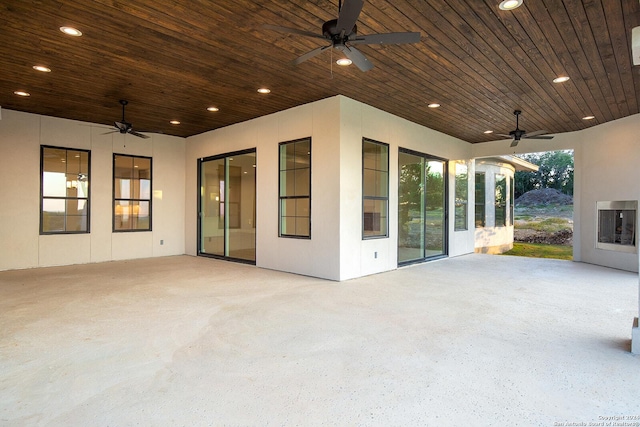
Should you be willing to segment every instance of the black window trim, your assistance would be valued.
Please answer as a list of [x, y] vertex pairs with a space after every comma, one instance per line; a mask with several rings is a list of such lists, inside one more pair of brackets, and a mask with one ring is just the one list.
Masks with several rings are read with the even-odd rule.
[[[278, 237], [296, 239], [311, 240], [312, 232], [312, 196], [312, 136], [301, 138], [293, 140], [281, 142], [278, 145]], [[308, 141], [310, 154], [309, 155], [309, 196], [280, 196], [281, 182], [281, 171], [282, 171], [280, 162], [281, 160], [280, 151], [282, 146], [293, 143], [301, 142], [304, 141]], [[281, 230], [282, 220], [281, 213], [281, 201], [284, 199], [308, 199], [309, 201], [309, 235], [307, 236], [283, 234]]]
[[[136, 155], [132, 154], [118, 153], [114, 152], [112, 158], [112, 203], [111, 207], [112, 223], [112, 233], [124, 233], [149, 232], [153, 231], [153, 158], [149, 156]], [[150, 161], [150, 175], [149, 179], [150, 183], [150, 190], [149, 199], [135, 199], [131, 198], [127, 199], [120, 198], [116, 200], [115, 193], [115, 172], [116, 168], [115, 166], [116, 156], [123, 156], [127, 157], [149, 159]], [[126, 229], [116, 230], [115, 225], [116, 216], [115, 215], [115, 207], [116, 201], [149, 201], [149, 229]]]
[[[90, 234], [91, 230], [90, 226], [91, 222], [91, 150], [87, 149], [76, 148], [45, 145], [40, 145], [40, 177], [39, 224], [39, 235], [46, 235], [79, 234]], [[88, 155], [88, 174], [89, 184], [87, 198], [52, 197], [46, 197], [49, 199], [62, 199], [60, 200], [74, 199], [78, 200], [82, 199], [87, 201], [87, 227], [86, 231], [43, 231], [43, 202], [45, 197], [43, 193], [44, 163], [44, 150], [45, 148], [86, 152]]]
[[[362, 184], [361, 186], [362, 196], [361, 207], [362, 211], [361, 220], [361, 228], [362, 240], [386, 239], [390, 237], [389, 228], [389, 220], [390, 210], [389, 202], [390, 180], [390, 144], [364, 137], [362, 138], [361, 153], [361, 180]], [[365, 186], [364, 179], [364, 143], [371, 143], [381, 145], [387, 148], [387, 195], [386, 197], [378, 196], [365, 196], [364, 191]], [[365, 235], [364, 224], [364, 210], [365, 200], [384, 200], [387, 202], [386, 221], [385, 235], [375, 235], [369, 236]]]

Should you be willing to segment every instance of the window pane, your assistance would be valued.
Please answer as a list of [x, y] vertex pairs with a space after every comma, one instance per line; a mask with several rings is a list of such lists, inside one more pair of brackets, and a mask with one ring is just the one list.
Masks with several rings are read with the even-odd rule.
[[66, 150], [57, 148], [43, 147], [43, 171], [48, 172], [60, 172], [64, 174], [66, 171]]
[[146, 230], [150, 229], [150, 202], [146, 201], [135, 202], [133, 209], [133, 215], [135, 228], [142, 230]]
[[291, 196], [295, 195], [295, 182], [296, 170], [287, 170], [282, 173], [285, 177], [283, 188], [284, 192], [280, 195], [285, 196]]
[[377, 171], [375, 175], [376, 179], [375, 181], [376, 189], [375, 189], [377, 197], [388, 197], [388, 172], [384, 171]]
[[281, 216], [295, 216], [296, 208], [296, 199], [281, 199]]
[[295, 168], [301, 168], [310, 167], [310, 140], [298, 141], [300, 142], [295, 143]]
[[365, 199], [364, 204], [364, 215], [363, 220], [364, 236], [386, 236], [387, 200], [379, 200]]
[[310, 168], [305, 168], [303, 169], [299, 169], [295, 170], [295, 191], [294, 196], [309, 196], [310, 182]]
[[61, 199], [43, 199], [42, 224], [42, 232], [65, 232], [65, 200]]
[[310, 209], [310, 199], [306, 198], [302, 199], [295, 199], [295, 208], [296, 216], [303, 216], [308, 218], [309, 217]]
[[369, 169], [365, 169], [363, 172], [363, 195], [366, 197], [376, 197], [376, 174], [375, 170]]
[[295, 167], [296, 162], [295, 153], [295, 143], [291, 143], [282, 146], [286, 153], [286, 158], [285, 169], [290, 170], [294, 169]]
[[133, 159], [133, 176], [142, 179], [150, 180], [151, 176], [151, 159], [147, 158], [135, 157]]
[[297, 217], [296, 220], [296, 229], [295, 234], [298, 236], [308, 236], [310, 235], [310, 231], [309, 229], [310, 225], [309, 220], [307, 217]]
[[67, 193], [66, 182], [67, 182], [65, 172], [53, 172], [43, 171], [42, 181], [43, 191], [43, 196], [48, 197], [65, 197]]
[[115, 155], [114, 174], [115, 177], [124, 178], [133, 178], [133, 166], [134, 158], [129, 156]]
[[87, 204], [85, 200], [67, 200], [66, 202], [67, 214], [66, 231], [87, 231]]

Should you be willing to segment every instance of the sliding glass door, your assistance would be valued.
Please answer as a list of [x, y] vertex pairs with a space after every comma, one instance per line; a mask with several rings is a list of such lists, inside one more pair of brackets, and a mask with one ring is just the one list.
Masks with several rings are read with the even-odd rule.
[[408, 150], [401, 149], [399, 153], [398, 224], [398, 264], [404, 264], [419, 261], [429, 258], [444, 256], [447, 252], [446, 241], [446, 166], [446, 161]]
[[199, 161], [199, 185], [200, 191], [198, 229], [199, 236], [198, 254], [231, 259], [255, 264], [256, 232], [256, 150], [250, 150], [203, 159]]

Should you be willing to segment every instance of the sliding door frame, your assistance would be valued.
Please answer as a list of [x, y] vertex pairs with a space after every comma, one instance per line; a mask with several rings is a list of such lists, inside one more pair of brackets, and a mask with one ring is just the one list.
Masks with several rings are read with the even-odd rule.
[[[196, 215], [197, 229], [197, 255], [200, 256], [237, 262], [253, 265], [256, 265], [256, 260], [250, 260], [223, 255], [207, 253], [202, 251], [202, 199], [203, 195], [202, 190], [202, 164], [209, 161], [224, 159], [235, 156], [250, 154], [256, 154], [256, 172], [254, 175], [254, 184], [255, 198], [257, 201], [257, 152], [256, 148], [237, 151], [201, 158], [197, 160], [197, 211]], [[228, 205], [225, 200], [225, 225], [223, 229], [224, 248], [224, 252], [227, 253], [228, 223], [227, 213]], [[256, 228], [256, 233], [254, 243], [254, 251], [257, 247], [257, 224], [254, 224]], [[228, 175], [227, 167], [228, 169], [227, 161], [225, 160], [225, 175]], [[225, 185], [227, 185], [226, 178]]]

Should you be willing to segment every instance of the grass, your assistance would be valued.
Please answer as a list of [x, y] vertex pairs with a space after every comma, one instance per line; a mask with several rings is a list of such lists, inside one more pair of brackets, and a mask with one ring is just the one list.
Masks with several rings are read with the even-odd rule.
[[[568, 220], [563, 218], [548, 218], [538, 222], [534, 221], [528, 221], [525, 223], [516, 223], [514, 228], [523, 229], [528, 229], [550, 233], [553, 233], [565, 229], [571, 229], [571, 226]], [[523, 217], [522, 220], [526, 220]]]
[[559, 259], [566, 260], [572, 260], [573, 248], [570, 246], [527, 243], [514, 242], [513, 249], [502, 254], [503, 255], [521, 256], [526, 257]]

